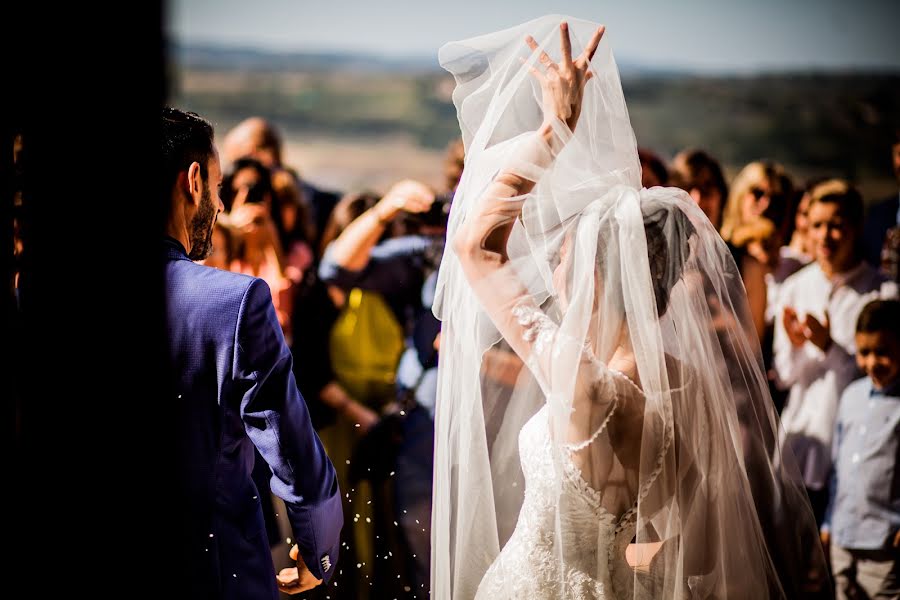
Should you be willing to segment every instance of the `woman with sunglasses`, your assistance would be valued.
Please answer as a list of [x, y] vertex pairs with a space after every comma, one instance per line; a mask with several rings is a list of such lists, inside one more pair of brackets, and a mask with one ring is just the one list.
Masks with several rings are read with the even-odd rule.
[[723, 221], [720, 232], [724, 240], [728, 243], [740, 271], [748, 297], [752, 319], [760, 342], [765, 339], [767, 326], [765, 317], [767, 304], [766, 275], [772, 272], [778, 260], [778, 249], [783, 243], [787, 231], [793, 185], [790, 178], [780, 164], [770, 161], [754, 161], [745, 166], [734, 179], [724, 210]]

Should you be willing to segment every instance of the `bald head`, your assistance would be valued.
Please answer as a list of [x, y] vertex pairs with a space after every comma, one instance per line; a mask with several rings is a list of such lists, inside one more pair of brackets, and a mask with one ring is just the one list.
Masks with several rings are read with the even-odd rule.
[[222, 147], [223, 157], [230, 164], [240, 158], [247, 157], [255, 158], [268, 167], [281, 166], [281, 138], [275, 127], [268, 121], [261, 117], [251, 117], [241, 122], [228, 132], [223, 139]]

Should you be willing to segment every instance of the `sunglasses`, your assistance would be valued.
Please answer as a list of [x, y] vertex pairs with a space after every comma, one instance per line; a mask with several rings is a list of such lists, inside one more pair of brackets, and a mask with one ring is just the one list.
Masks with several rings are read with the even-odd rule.
[[776, 201], [782, 198], [782, 194], [768, 192], [760, 187], [754, 186], [749, 189], [749, 193], [751, 193], [757, 201], [761, 200], [764, 196], [768, 196], [771, 200]]

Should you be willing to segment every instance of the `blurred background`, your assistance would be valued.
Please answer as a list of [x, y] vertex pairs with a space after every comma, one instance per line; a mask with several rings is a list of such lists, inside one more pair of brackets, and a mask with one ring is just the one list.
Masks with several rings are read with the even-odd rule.
[[866, 199], [884, 196], [897, 189], [890, 162], [891, 130], [897, 125], [900, 102], [900, 3], [889, 0], [869, 0], [857, 3], [832, 0], [802, 0], [786, 3], [769, 0], [751, 2], [700, 0], [676, 3], [654, 0], [636, 3], [569, 0], [547, 3], [530, 0], [495, 2], [416, 2], [404, 0], [376, 3], [353, 0], [325, 3], [282, 0], [172, 0], [165, 21], [171, 103], [211, 117], [221, 135], [248, 115], [264, 116], [284, 131], [286, 162], [310, 182], [329, 189], [383, 188], [400, 177], [415, 177], [436, 185], [441, 181], [443, 150], [459, 130], [450, 98], [454, 82], [438, 65], [437, 50], [446, 42], [505, 28], [553, 11], [605, 24], [618, 64], [638, 143], [668, 160], [685, 147], [700, 147], [718, 158], [729, 180], [747, 162], [765, 157], [783, 164], [798, 180], [823, 175], [843, 177], [856, 182]]
[[[865, 258], [896, 280], [900, 262], [896, 221], [897, 184], [900, 179], [900, 4], [897, 0], [667, 1], [528, 0], [427, 2], [409, 0], [308, 2], [281, 0], [171, 0], [163, 23], [169, 103], [208, 117], [215, 126], [235, 205], [249, 165], [232, 163], [243, 155], [260, 159], [254, 182], [291, 171], [296, 191], [272, 189], [273, 215], [288, 208], [281, 222], [316, 221], [284, 233], [273, 254], [297, 255], [296, 263], [267, 277], [287, 340], [291, 338], [298, 383], [345, 493], [342, 570], [328, 587], [310, 593], [310, 598], [428, 597], [433, 429], [440, 326], [431, 313], [435, 273], [443, 248], [446, 213], [426, 226], [401, 214], [383, 234], [377, 247], [360, 248], [339, 232], [369, 211], [396, 180], [413, 177], [450, 199], [461, 171], [462, 153], [452, 145], [460, 133], [451, 97], [455, 83], [437, 62], [442, 44], [511, 27], [551, 12], [606, 24], [641, 155], [643, 186], [671, 184], [687, 190], [730, 246], [744, 283], [775, 406], [780, 412], [788, 393], [772, 369], [780, 284], [813, 259], [814, 249], [807, 235], [810, 200], [824, 179], [839, 178], [860, 191], [874, 228], [861, 235], [873, 243]], [[228, 250], [230, 240], [244, 240], [245, 255], [213, 257], [206, 264], [264, 277], [253, 235], [232, 226], [216, 244]], [[267, 517], [275, 566], [288, 567], [289, 531], [281, 501], [275, 498]], [[222, 222], [240, 223], [240, 211], [227, 200]], [[810, 487], [818, 520], [824, 511], [822, 490]], [[238, 141], [253, 129], [262, 142], [242, 147]], [[828, 581], [816, 579], [809, 588], [827, 597]], [[329, 299], [314, 304], [316, 286], [325, 283]], [[308, 374], [334, 372], [333, 379], [312, 384]], [[265, 490], [268, 475], [263, 464], [256, 486]], [[387, 466], [368, 465], [372, 456], [386, 456]], [[855, 313], [840, 318], [855, 323]]]
[[[690, 147], [709, 152], [699, 170], [677, 182], [720, 217], [726, 205], [780, 198], [774, 247], [793, 248], [793, 239], [779, 228], [804, 215], [800, 193], [819, 177], [843, 177], [858, 187], [867, 206], [891, 208], [866, 217], [881, 229], [867, 238], [895, 281], [900, 277], [900, 227], [896, 220], [900, 153], [900, 1], [756, 0], [603, 2], [582, 0], [422, 1], [163, 0], [135, 3], [114, 15], [102, 4], [13, 2], [2, 37], [8, 59], [7, 154], [0, 173], [6, 191], [0, 240], [6, 243], [3, 333], [9, 415], [15, 415], [12, 532], [6, 543], [17, 556], [11, 589], [84, 589], [171, 598], [178, 578], [193, 578], [172, 548], [183, 508], [171, 490], [171, 475], [183, 459], [167, 443], [172, 409], [164, 373], [164, 284], [156, 255], [163, 210], [143, 168], [158, 161], [158, 113], [162, 102], [200, 113], [214, 122], [220, 147], [231, 127], [251, 116], [266, 117], [284, 138], [284, 173], [291, 170], [283, 212], [322, 208], [291, 238], [264, 241], [298, 263], [264, 273], [279, 301], [286, 335], [293, 335], [295, 362], [316, 375], [316, 360], [336, 362], [335, 339], [354, 352], [363, 345], [337, 330], [355, 288], [333, 276], [341, 266], [325, 261], [326, 241], [339, 237], [339, 227], [325, 228], [340, 198], [343, 227], [374, 205], [393, 181], [412, 176], [445, 193], [453, 187], [445, 167], [458, 158], [447, 147], [458, 134], [450, 77], [438, 67], [437, 50], [445, 43], [513, 26], [552, 11], [607, 24], [639, 146], [655, 151], [664, 164], [654, 176], [678, 173], [678, 155]], [[416, 391], [419, 421], [407, 421], [397, 471], [386, 471], [402, 495], [397, 502], [370, 483], [374, 507], [362, 496], [347, 496], [341, 596], [360, 600], [377, 575], [400, 583], [392, 598], [413, 590], [425, 598], [430, 497], [430, 420], [436, 398], [418, 394], [434, 384], [438, 342], [425, 293], [439, 259], [431, 233], [414, 264], [399, 265], [407, 282], [380, 279], [363, 291], [384, 294], [388, 305], [366, 294], [376, 316], [401, 338], [395, 348], [409, 358], [407, 329], [417, 328], [410, 376], [397, 368], [397, 388]], [[301, 384], [318, 387], [303, 396], [322, 413], [316, 423], [332, 457], [373, 454], [361, 440], [385, 421], [382, 398], [371, 399], [339, 378]], [[769, 284], [740, 263], [748, 292], [755, 291], [760, 338], [771, 359]], [[403, 525], [408, 564], [374, 568], [373, 558], [397, 557], [368, 538]], [[284, 514], [275, 500], [267, 519], [275, 564], [288, 565]], [[263, 277], [262, 265], [245, 251], [227, 258], [220, 266]], [[409, 238], [410, 223], [399, 214], [389, 236]], [[82, 539], [99, 543], [103, 556], [79, 550]], [[336, 583], [309, 596], [336, 599]], [[232, 179], [231, 195], [258, 188]], [[384, 264], [379, 275], [398, 273], [396, 263]], [[751, 163], [760, 159], [775, 161], [779, 168]], [[805, 264], [814, 260], [801, 238]], [[375, 197], [347, 192], [375, 189]], [[724, 177], [711, 176], [720, 162]], [[786, 171], [794, 184], [780, 185]]]

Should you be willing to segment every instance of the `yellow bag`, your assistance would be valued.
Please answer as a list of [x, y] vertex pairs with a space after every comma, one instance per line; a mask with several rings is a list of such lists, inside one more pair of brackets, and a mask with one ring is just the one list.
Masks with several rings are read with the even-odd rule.
[[355, 399], [371, 407], [377, 408], [394, 399], [396, 371], [404, 348], [403, 330], [393, 313], [380, 294], [376, 292], [354, 288], [349, 294], [345, 305], [331, 330], [329, 347], [332, 366], [338, 381]]

